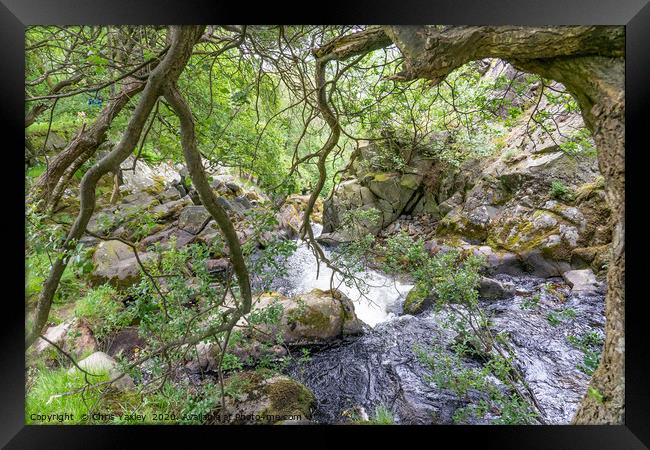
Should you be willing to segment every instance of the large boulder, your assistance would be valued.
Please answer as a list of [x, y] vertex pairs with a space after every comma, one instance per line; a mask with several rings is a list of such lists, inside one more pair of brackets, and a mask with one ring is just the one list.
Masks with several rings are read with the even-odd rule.
[[[74, 324], [74, 320], [67, 320], [57, 325], [48, 327], [43, 336], [55, 344], [61, 347], [64, 347], [64, 342], [68, 333]], [[52, 346], [45, 339], [38, 338], [34, 345], [36, 352], [40, 353]]]
[[[267, 343], [252, 339], [245, 339], [230, 345], [227, 350], [227, 353], [235, 357], [244, 366], [251, 367], [261, 360], [274, 360], [287, 356], [287, 349], [283, 346], [278, 344], [270, 345]], [[219, 367], [220, 355], [221, 353], [219, 344], [213, 342], [201, 341], [194, 346], [191, 351], [187, 353], [190, 359], [184, 366], [191, 372], [198, 373], [209, 371], [216, 372]]]
[[192, 205], [192, 201], [188, 197], [173, 199], [173, 196], [169, 196], [171, 199], [161, 204], [154, 206], [151, 210], [153, 217], [160, 222], [170, 222], [177, 219], [183, 210], [188, 206]]
[[191, 234], [195, 235], [202, 231], [203, 229], [212, 218], [210, 214], [204, 206], [188, 206], [183, 209], [179, 217], [178, 224], [178, 228]]
[[417, 315], [429, 308], [434, 304], [435, 299], [431, 292], [424, 285], [416, 285], [410, 290], [405, 299], [403, 306], [403, 310], [404, 314]]
[[[233, 424], [269, 424], [282, 423], [286, 421], [308, 421], [311, 417], [311, 412], [315, 402], [315, 398], [312, 392], [304, 385], [286, 376], [278, 375], [265, 379], [256, 373], [248, 372], [238, 375], [235, 381], [239, 384], [244, 381], [245, 391], [234, 398], [227, 397], [225, 411], [215, 415], [220, 423], [226, 422]], [[231, 379], [227, 379], [225, 384], [230, 384]]]
[[118, 207], [116, 214], [123, 220], [135, 219], [144, 211], [146, 211], [161, 203], [154, 195], [153, 195], [145, 191], [137, 191], [124, 197], [122, 202]]
[[[261, 311], [273, 308], [281, 308], [281, 315], [277, 324], [258, 324], [251, 333], [258, 340], [273, 340], [275, 336], [281, 336], [284, 342], [288, 344], [320, 344], [341, 338], [346, 335], [360, 334], [363, 329], [363, 324], [356, 316], [352, 301], [338, 290], [330, 291], [315, 289], [308, 293], [300, 294], [290, 298], [276, 293], [271, 293], [261, 296], [254, 306], [253, 314], [257, 314]], [[245, 322], [241, 321], [240, 326], [245, 326]]]
[[[95, 285], [109, 283], [118, 287], [127, 287], [136, 283], [140, 277], [140, 266], [131, 247], [117, 240], [109, 240], [100, 242], [93, 255], [93, 260], [94, 268], [91, 274], [91, 282]], [[147, 253], [139, 253], [140, 260], [143, 264], [151, 259], [154, 255]]]
[[178, 183], [180, 176], [177, 170], [171, 163], [165, 162], [158, 163], [154, 166], [142, 160], [138, 160], [134, 167], [134, 156], [129, 156], [121, 165], [122, 169], [130, 169], [128, 170], [123, 170], [122, 173], [124, 183], [120, 188], [121, 191], [136, 193], [146, 191], [152, 194], [161, 194], [165, 189], [165, 187]]
[[[341, 235], [345, 234], [343, 228], [346, 213], [355, 210], [381, 209], [377, 199], [367, 186], [363, 186], [357, 179], [343, 181], [337, 187], [334, 196], [328, 199], [324, 202], [323, 216], [323, 233], [330, 233], [338, 230]], [[362, 227], [372, 234], [376, 234], [382, 229], [383, 218], [379, 216], [378, 221], [370, 223], [371, 222], [361, 224]]]
[[85, 321], [80, 321], [75, 318], [70, 318], [55, 326], [48, 327], [43, 335], [48, 341], [38, 338], [33, 346], [36, 353], [41, 353], [48, 349], [55, 350], [48, 340], [65, 351], [79, 357], [96, 351], [97, 347], [97, 342], [91, 329]]
[[171, 247], [171, 242], [175, 242], [175, 248], [181, 248], [199, 239], [198, 236], [176, 227], [172, 227], [153, 234], [143, 239], [139, 244], [140, 248], [146, 249], [155, 244], [159, 243], [163, 249], [167, 249]]
[[[296, 238], [304, 219], [304, 214], [310, 199], [310, 195], [302, 195], [292, 194], [286, 198], [280, 209], [276, 217], [278, 224], [278, 228], [283, 235], [290, 239]], [[310, 219], [314, 222], [319, 223], [323, 222], [323, 203], [322, 198], [318, 197], [313, 207]]]
[[581, 270], [573, 270], [565, 272], [562, 275], [564, 279], [571, 287], [573, 293], [584, 292], [596, 292], [598, 289], [598, 283], [596, 277], [591, 269], [583, 269]]
[[285, 236], [289, 239], [293, 239], [297, 237], [303, 222], [303, 215], [300, 210], [299, 207], [291, 203], [285, 203], [277, 214], [278, 227]]
[[[360, 209], [376, 209], [379, 213], [378, 220], [362, 224], [366, 231], [376, 235], [383, 228], [387, 227], [401, 215], [415, 213], [438, 214], [438, 203], [435, 193], [437, 184], [440, 180], [441, 173], [433, 169], [437, 159], [427, 156], [422, 152], [408, 150], [407, 146], [398, 150], [390, 145], [383, 147], [373, 143], [361, 146], [355, 153], [355, 158], [344, 179], [336, 188], [333, 196], [325, 202], [323, 216], [323, 233], [336, 232], [345, 237], [344, 220], [346, 213]], [[386, 162], [386, 156], [391, 154], [404, 163], [399, 166]]]
[[[77, 363], [80, 368], [92, 374], [98, 374], [102, 372], [107, 372], [111, 380], [118, 378], [116, 377], [121, 377], [111, 384], [118, 389], [123, 390], [132, 390], [136, 388], [132, 378], [128, 374], [124, 374], [120, 369], [118, 363], [106, 353], [100, 351], [94, 353]], [[67, 373], [71, 374], [78, 371], [77, 367], [72, 366]]]

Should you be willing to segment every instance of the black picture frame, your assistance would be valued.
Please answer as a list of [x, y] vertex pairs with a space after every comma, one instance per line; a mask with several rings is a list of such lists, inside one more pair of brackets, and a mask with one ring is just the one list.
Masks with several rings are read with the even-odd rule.
[[[642, 295], [644, 286], [643, 215], [646, 203], [644, 178], [647, 117], [644, 112], [650, 105], [650, 7], [647, 0], [610, 0], [594, 2], [583, 0], [454, 1], [449, 0], [425, 2], [414, 0], [359, 2], [329, 2], [288, 6], [274, 3], [154, 0], [92, 2], [79, 0], [0, 0], [0, 76], [3, 162], [4, 224], [10, 226], [3, 235], [4, 272], [0, 356], [0, 444], [10, 448], [125, 448], [133, 444], [137, 435], [167, 441], [179, 437], [189, 443], [193, 434], [210, 445], [227, 445], [224, 437], [236, 438], [241, 446], [251, 435], [286, 446], [309, 446], [313, 443], [367, 445], [367, 441], [341, 440], [331, 434], [360, 434], [362, 439], [393, 436], [406, 445], [428, 445], [475, 440], [483, 447], [530, 449], [536, 448], [569, 449], [634, 449], [650, 447], [650, 348], [647, 329], [647, 296]], [[342, 427], [322, 426], [300, 427], [226, 427], [24, 426], [25, 375], [23, 286], [24, 268], [19, 262], [26, 249], [19, 236], [24, 233], [24, 202], [23, 146], [24, 136], [24, 29], [27, 24], [170, 24], [205, 23], [308, 23], [528, 25], [624, 25], [626, 29], [626, 204], [627, 273], [626, 278], [626, 412], [624, 425], [600, 426], [530, 426]]]

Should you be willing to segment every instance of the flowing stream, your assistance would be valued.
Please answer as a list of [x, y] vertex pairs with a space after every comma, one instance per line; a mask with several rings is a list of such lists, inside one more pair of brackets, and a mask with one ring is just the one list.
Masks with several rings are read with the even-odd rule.
[[[371, 285], [363, 295], [356, 286], [343, 285], [338, 288], [354, 301], [357, 316], [371, 327], [359, 337], [349, 337], [320, 349], [314, 349], [309, 360], [294, 363], [287, 371], [311, 389], [318, 400], [313, 420], [324, 423], [344, 423], [351, 412], [372, 418], [379, 406], [389, 409], [397, 423], [411, 424], [452, 423], [454, 410], [478, 398], [478, 393], [470, 392], [468, 398], [459, 398], [449, 391], [438, 388], [428, 377], [431, 373], [417, 358], [413, 347], [436, 343], [448, 347], [454, 340], [453, 332], [441, 325], [445, 311], [427, 311], [417, 316], [401, 315], [403, 301], [412, 285], [395, 281], [378, 271], [368, 270], [358, 275]], [[493, 332], [506, 332], [509, 344], [516, 356], [515, 362], [541, 406], [544, 422], [552, 424], [569, 424], [586, 390], [590, 377], [578, 368], [583, 362], [585, 354], [571, 344], [567, 338], [590, 332], [603, 336], [604, 324], [604, 292], [573, 294], [561, 278], [545, 279], [496, 275], [496, 279], [516, 285], [516, 294], [503, 300], [481, 300], [482, 307], [490, 317]], [[273, 289], [289, 296], [315, 288], [329, 289], [331, 270], [321, 264], [318, 274], [314, 256], [303, 242], [287, 263], [288, 275], [274, 283]], [[480, 367], [476, 361], [469, 359], [462, 361], [468, 367]], [[484, 419], [470, 419], [470, 423], [488, 423], [490, 416]], [[317, 236], [321, 228], [315, 225], [314, 230]], [[531, 299], [538, 299], [531, 307]]]
[[[363, 280], [363, 286], [358, 286], [354, 283], [347, 285], [341, 282], [341, 276], [337, 273], [334, 278], [334, 285], [354, 302], [356, 316], [369, 326], [373, 327], [380, 323], [396, 318], [402, 311], [401, 307], [404, 299], [413, 285], [395, 280], [378, 271], [369, 269], [355, 275]], [[315, 288], [326, 290], [330, 288], [330, 283], [333, 271], [323, 263], [317, 264], [314, 255], [304, 242], [300, 242], [297, 249], [287, 262], [287, 275], [272, 284], [271, 289], [288, 296], [308, 292]], [[316, 236], [321, 233], [322, 226], [318, 224], [311, 224]], [[324, 247], [325, 254], [330, 258], [331, 252]]]

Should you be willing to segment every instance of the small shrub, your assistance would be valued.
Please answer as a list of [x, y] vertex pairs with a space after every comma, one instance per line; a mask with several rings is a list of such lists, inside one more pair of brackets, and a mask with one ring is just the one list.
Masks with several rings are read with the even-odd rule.
[[521, 309], [528, 310], [530, 310], [538, 308], [540, 303], [540, 294], [536, 294], [532, 296], [532, 297], [524, 299], [521, 304]]
[[553, 181], [550, 188], [549, 195], [553, 198], [564, 201], [572, 201], [575, 196], [572, 190], [560, 181]]
[[504, 153], [502, 157], [503, 161], [508, 162], [509, 162], [516, 156], [516, 152], [515, 149], [509, 149]]
[[375, 408], [375, 416], [371, 423], [381, 425], [390, 425], [395, 424], [395, 421], [393, 415], [389, 409], [383, 405], [381, 405]]
[[573, 346], [583, 352], [583, 362], [576, 366], [579, 370], [588, 375], [592, 375], [600, 363], [600, 358], [603, 342], [603, 338], [597, 333], [593, 331], [589, 331], [579, 335], [569, 335], [566, 340]]
[[563, 322], [567, 321], [572, 320], [576, 317], [576, 312], [571, 308], [567, 308], [562, 310], [554, 311], [550, 311], [546, 316], [547, 320], [552, 326], [556, 326]]
[[89, 291], [82, 299], [77, 302], [74, 312], [77, 318], [86, 320], [96, 336], [100, 339], [108, 335], [113, 330], [123, 325], [127, 325], [129, 321], [126, 314], [122, 314], [123, 307], [121, 303], [117, 298], [117, 291], [112, 287], [108, 285], [103, 285]]

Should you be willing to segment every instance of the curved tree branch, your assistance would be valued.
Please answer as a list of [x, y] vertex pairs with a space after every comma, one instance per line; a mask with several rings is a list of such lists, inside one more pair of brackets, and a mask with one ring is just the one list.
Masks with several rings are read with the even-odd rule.
[[165, 85], [176, 80], [180, 75], [189, 60], [194, 45], [202, 34], [204, 27], [196, 26], [171, 26], [169, 37], [171, 44], [163, 60], [150, 74], [143, 92], [121, 140], [108, 155], [103, 158], [87, 171], [80, 184], [80, 211], [63, 244], [63, 251], [53, 265], [40, 293], [34, 315], [32, 328], [26, 337], [26, 347], [30, 347], [40, 334], [48, 319], [51, 303], [67, 264], [67, 253], [73, 250], [78, 240], [83, 234], [95, 208], [95, 187], [100, 178], [117, 167], [131, 154], [137, 143], [146, 121]]

